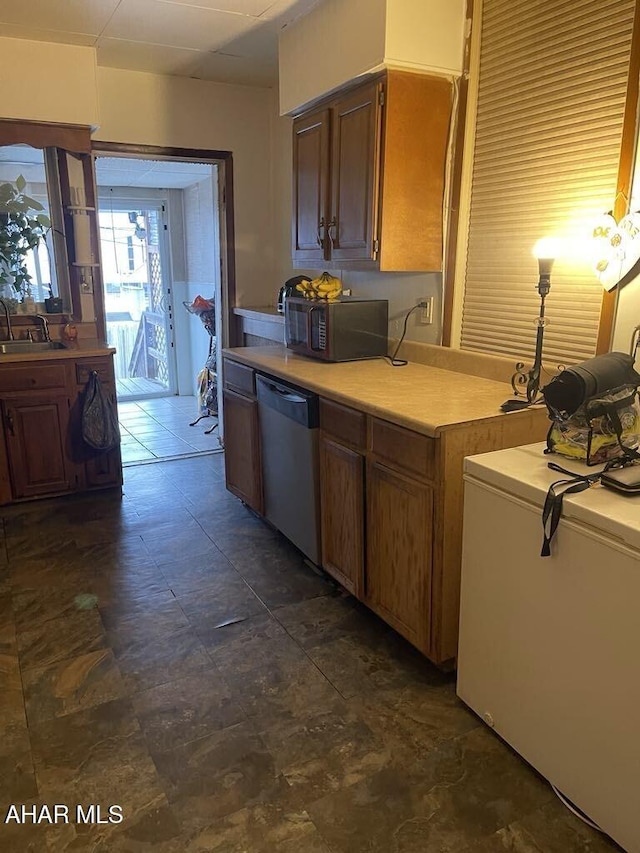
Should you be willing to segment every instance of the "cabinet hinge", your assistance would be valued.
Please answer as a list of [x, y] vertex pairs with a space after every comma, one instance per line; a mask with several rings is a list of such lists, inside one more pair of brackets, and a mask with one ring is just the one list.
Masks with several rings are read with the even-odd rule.
[[379, 239], [375, 239], [373, 242], [373, 251], [375, 255], [379, 252]]
[[383, 107], [385, 100], [385, 93], [383, 89], [380, 89], [379, 94], [379, 105]]

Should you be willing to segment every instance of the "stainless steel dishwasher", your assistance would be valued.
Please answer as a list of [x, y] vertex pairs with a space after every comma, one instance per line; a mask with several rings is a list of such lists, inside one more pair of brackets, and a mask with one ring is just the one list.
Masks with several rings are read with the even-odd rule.
[[320, 565], [319, 490], [319, 454], [318, 437], [319, 415], [318, 396], [279, 380], [259, 374], [256, 378], [261, 444], [264, 504], [265, 517], [315, 564]]

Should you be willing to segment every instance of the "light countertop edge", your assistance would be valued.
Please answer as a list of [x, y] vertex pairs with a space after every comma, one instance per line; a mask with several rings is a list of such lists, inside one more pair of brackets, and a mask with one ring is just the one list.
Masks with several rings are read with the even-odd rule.
[[505, 417], [547, 419], [546, 409], [542, 407], [506, 413], [501, 412], [500, 405], [514, 394], [509, 384], [417, 363], [410, 363], [404, 367], [393, 368], [384, 358], [349, 362], [329, 363], [299, 355], [281, 346], [264, 347], [242, 347], [223, 349], [224, 356], [266, 373], [310, 390], [326, 398], [431, 437], [436, 437], [443, 431], [457, 428], [471, 423], [478, 425]]
[[30, 362], [64, 360], [91, 357], [110, 355], [116, 352], [115, 348], [96, 344], [95, 346], [91, 345], [75, 347], [76, 348], [69, 347], [62, 349], [56, 349], [27, 353], [22, 353], [0, 354], [0, 367], [4, 364], [16, 364]]

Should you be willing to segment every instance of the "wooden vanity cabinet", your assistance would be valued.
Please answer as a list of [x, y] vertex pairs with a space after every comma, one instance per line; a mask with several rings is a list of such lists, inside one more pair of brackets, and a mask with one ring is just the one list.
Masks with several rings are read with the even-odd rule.
[[391, 70], [326, 101], [293, 120], [293, 188], [292, 255], [295, 267], [308, 267], [320, 265], [402, 271], [440, 270], [442, 254], [442, 215], [446, 151], [451, 109], [451, 84], [447, 79]]
[[227, 489], [258, 513], [263, 515], [263, 502], [258, 405], [255, 393], [255, 370], [228, 359], [223, 360], [223, 401], [225, 460], [225, 479]]
[[0, 402], [4, 426], [12, 499], [32, 498], [71, 490], [73, 480], [65, 449], [69, 420], [69, 401], [65, 390], [56, 394], [52, 392], [34, 392], [27, 396], [4, 396]]
[[81, 427], [82, 406], [84, 401], [84, 390], [92, 371], [97, 372], [103, 391], [108, 397], [112, 405], [117, 408], [117, 395], [112, 358], [105, 356], [75, 362], [73, 374], [75, 379], [75, 401], [72, 409], [74, 413], [72, 442], [76, 459], [82, 464], [80, 473], [83, 478], [83, 487], [90, 489], [122, 484], [122, 471], [120, 447], [104, 452], [95, 451], [82, 440]]
[[0, 447], [0, 504], [122, 484], [122, 473], [119, 447], [105, 453], [91, 449], [82, 441], [81, 418], [84, 386], [91, 370], [96, 368], [102, 376], [104, 390], [111, 395], [115, 406], [115, 385], [111, 356], [95, 358], [62, 359], [0, 364], [0, 404], [4, 439]]

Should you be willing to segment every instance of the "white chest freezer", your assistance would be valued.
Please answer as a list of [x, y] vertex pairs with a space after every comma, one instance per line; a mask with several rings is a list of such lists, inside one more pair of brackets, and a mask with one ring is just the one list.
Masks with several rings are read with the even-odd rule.
[[551, 557], [540, 557], [543, 535], [541, 511], [549, 484], [563, 476], [546, 468], [549, 460], [575, 471], [594, 473], [594, 469], [554, 456], [544, 456], [542, 443], [479, 455], [466, 459], [461, 603], [457, 690], [459, 697], [564, 795], [629, 853], [640, 853], [640, 497], [626, 497], [599, 486], [564, 497], [562, 517], [551, 546]]

